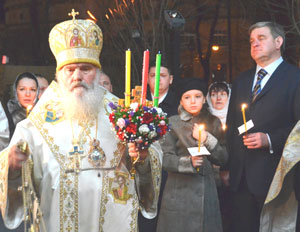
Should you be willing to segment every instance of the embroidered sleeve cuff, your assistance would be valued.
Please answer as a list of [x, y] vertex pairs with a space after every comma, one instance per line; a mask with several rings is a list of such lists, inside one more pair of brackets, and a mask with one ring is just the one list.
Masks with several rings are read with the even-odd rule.
[[184, 173], [194, 173], [195, 171], [195, 170], [192, 165], [191, 159], [190, 157], [192, 156], [182, 156], [184, 157], [180, 157], [179, 161], [178, 170], [179, 172]]
[[206, 146], [209, 151], [210, 149], [210, 151], [214, 149], [218, 142], [218, 141], [213, 135], [208, 132], [207, 133], [207, 138], [204, 144]]

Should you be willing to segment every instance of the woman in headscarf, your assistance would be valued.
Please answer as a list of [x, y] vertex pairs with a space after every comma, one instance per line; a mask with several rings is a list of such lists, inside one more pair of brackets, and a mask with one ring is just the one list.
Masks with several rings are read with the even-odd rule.
[[18, 75], [13, 86], [14, 95], [14, 99], [10, 99], [7, 104], [10, 115], [12, 118], [14, 126], [13, 130], [10, 135], [12, 135], [15, 127], [17, 123], [26, 118], [28, 112], [33, 108], [36, 103], [38, 99], [38, 92], [39, 90], [38, 81], [36, 77], [33, 73], [27, 72], [25, 72], [19, 75]]
[[[157, 232], [173, 231], [174, 232], [191, 232], [202, 231], [209, 232], [222, 231], [222, 223], [219, 209], [219, 205], [212, 164], [224, 164], [228, 158], [226, 150], [220, 143], [221, 134], [222, 134], [220, 120], [209, 112], [205, 103], [205, 98], [207, 91], [207, 87], [205, 82], [197, 78], [185, 78], [180, 85], [179, 94], [181, 100], [178, 110], [179, 114], [169, 118], [172, 129], [166, 136], [161, 146], [164, 153], [163, 158], [163, 168], [168, 172], [168, 176], [165, 189], [163, 194], [161, 207], [158, 221]], [[199, 138], [199, 128], [200, 124], [204, 124], [206, 129], [201, 132], [201, 142], [208, 150], [212, 154], [205, 156], [191, 156], [188, 150], [189, 147], [197, 147]]]
[[[221, 82], [214, 82], [209, 86], [208, 93], [206, 97], [209, 108], [208, 108], [210, 112], [221, 120], [223, 127], [225, 133], [226, 126], [226, 120], [228, 109], [229, 101], [231, 93], [231, 89], [228, 83], [223, 81]], [[221, 211], [223, 222], [223, 228], [225, 232], [230, 230], [231, 216], [231, 201], [229, 189], [229, 174], [227, 170], [221, 171], [219, 166], [213, 165], [215, 175], [215, 179], [218, 189], [219, 198]]]
[[226, 125], [226, 120], [229, 102], [230, 94], [231, 94], [231, 90], [229, 86], [226, 82], [215, 82], [210, 85], [206, 99], [209, 107], [209, 110], [212, 114], [220, 119], [222, 123], [222, 125]]

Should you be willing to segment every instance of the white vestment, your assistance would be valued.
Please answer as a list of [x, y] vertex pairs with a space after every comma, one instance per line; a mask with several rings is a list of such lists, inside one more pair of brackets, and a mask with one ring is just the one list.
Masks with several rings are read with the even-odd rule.
[[[137, 231], [137, 216], [139, 207], [146, 218], [151, 218], [155, 217], [160, 184], [161, 166], [161, 150], [158, 142], [151, 145], [147, 159], [143, 164], [137, 164], [135, 179], [130, 177], [128, 157], [125, 152], [125, 145], [119, 140], [111, 129], [108, 116], [109, 112], [108, 102], [118, 100], [113, 95], [103, 89], [104, 93], [97, 123], [92, 121], [84, 124], [76, 121], [72, 122], [64, 118], [60, 103], [60, 93], [56, 82], [52, 82], [27, 119], [19, 123], [10, 144], [15, 144], [21, 139], [28, 142], [33, 164], [33, 182], [40, 204], [47, 231], [52, 232], [60, 231], [105, 232]], [[13, 179], [8, 177], [8, 167], [7, 150], [3, 150], [0, 156], [0, 204], [5, 223], [10, 228], [16, 228], [23, 219], [23, 214], [22, 194], [16, 190], [21, 184], [21, 177]], [[71, 141], [76, 139], [80, 145], [76, 150], [81, 153], [81, 169], [90, 169], [94, 167], [89, 161], [88, 156], [91, 147], [89, 143], [96, 135], [105, 154], [105, 161], [102, 165], [100, 170], [85, 170], [78, 173], [66, 171], [72, 169], [72, 152], [75, 148]], [[125, 181], [125, 185], [119, 182], [119, 179]], [[98, 126], [96, 134], [96, 124]]]
[[300, 142], [300, 120], [298, 122], [291, 132], [287, 140], [284, 148], [283, 153], [275, 173], [264, 204], [260, 219], [260, 232], [296, 232], [296, 222], [297, 218], [298, 202], [295, 193], [294, 178], [300, 178], [295, 176], [295, 169], [296, 165], [300, 163]]
[[1, 103], [0, 104], [0, 150], [4, 149], [7, 145], [9, 142], [9, 127], [7, 118], [4, 110]]

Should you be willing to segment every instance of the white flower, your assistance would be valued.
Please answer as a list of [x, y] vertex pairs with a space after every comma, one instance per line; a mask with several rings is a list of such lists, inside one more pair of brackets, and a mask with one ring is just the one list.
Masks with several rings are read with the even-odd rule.
[[162, 109], [158, 107], [156, 108], [155, 108], [158, 114], [159, 114], [163, 113]]
[[149, 139], [152, 139], [157, 136], [157, 133], [154, 131], [150, 131], [149, 136], [148, 134]]
[[150, 130], [148, 127], [148, 125], [144, 124], [139, 127], [139, 132], [142, 134], [147, 134]]
[[139, 105], [137, 102], [134, 102], [130, 104], [130, 108], [135, 111], [137, 109]]

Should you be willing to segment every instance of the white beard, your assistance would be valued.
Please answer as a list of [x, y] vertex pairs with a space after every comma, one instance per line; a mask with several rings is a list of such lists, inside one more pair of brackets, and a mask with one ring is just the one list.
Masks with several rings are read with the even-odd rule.
[[70, 120], [87, 121], [93, 120], [97, 118], [104, 93], [102, 89], [98, 84], [98, 78], [95, 78], [95, 81], [89, 86], [83, 82], [80, 83], [81, 87], [82, 94], [79, 95], [73, 92], [71, 92], [66, 88], [62, 82], [58, 82], [62, 93], [62, 104], [63, 108], [66, 118]]

